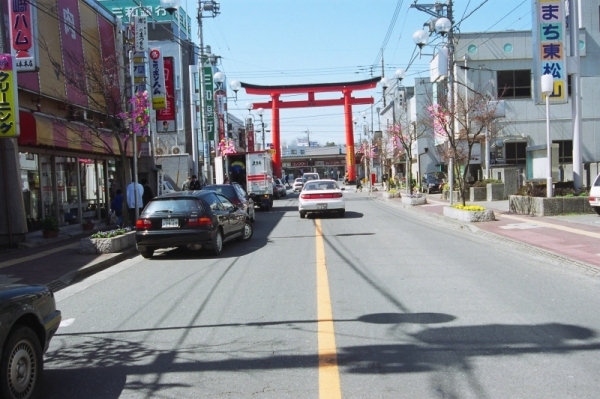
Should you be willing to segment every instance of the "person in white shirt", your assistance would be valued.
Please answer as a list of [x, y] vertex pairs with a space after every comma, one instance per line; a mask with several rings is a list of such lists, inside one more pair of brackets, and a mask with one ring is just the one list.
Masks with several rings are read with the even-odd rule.
[[[128, 208], [130, 220], [134, 227], [136, 222], [135, 207], [136, 201], [134, 187], [135, 189], [135, 182], [132, 181], [126, 188], [126, 197]], [[143, 186], [138, 183], [137, 186], [137, 205], [140, 214], [142, 210], [142, 198], [144, 190]]]

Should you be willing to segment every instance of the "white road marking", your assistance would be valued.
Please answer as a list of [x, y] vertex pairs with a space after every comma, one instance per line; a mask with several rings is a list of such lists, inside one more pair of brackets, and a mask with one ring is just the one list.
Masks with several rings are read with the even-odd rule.
[[71, 319], [66, 319], [61, 321], [59, 328], [64, 328], [69, 326], [72, 325], [75, 319], [73, 318], [69, 318]]
[[532, 229], [542, 227], [538, 225], [530, 223], [516, 223], [514, 224], [509, 224], [504, 226], [500, 226], [501, 229], [508, 229], [506, 230], [513, 229], [518, 229], [522, 230], [527, 229]]

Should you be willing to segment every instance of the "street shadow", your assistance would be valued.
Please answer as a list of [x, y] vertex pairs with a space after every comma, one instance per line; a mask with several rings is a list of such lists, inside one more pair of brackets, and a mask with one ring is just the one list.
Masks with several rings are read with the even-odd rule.
[[344, 217], [340, 217], [337, 213], [309, 213], [305, 216], [309, 219], [359, 219], [364, 217], [364, 214], [359, 212], [349, 211], [346, 210]]
[[[171, 341], [179, 335], [186, 336], [195, 329], [224, 329], [248, 329], [243, 334], [253, 334], [252, 330], [273, 326], [296, 330], [305, 326], [307, 331], [313, 331], [318, 320], [286, 320], [267, 322], [185, 326], [114, 331], [68, 333], [58, 333], [46, 358], [47, 370], [42, 389], [42, 398], [84, 397], [89, 398], [118, 398], [124, 389], [145, 393], [149, 398], [158, 395], [167, 396], [186, 387], [186, 383], [172, 384], [164, 383], [160, 374], [216, 372], [239, 372], [293, 369], [313, 369], [319, 366], [318, 354], [264, 355], [272, 351], [260, 351], [253, 347], [246, 352], [240, 351], [236, 338], [229, 342], [220, 342], [217, 349], [212, 343], [202, 346], [188, 347], [176, 350], [162, 350], [152, 347], [146, 342], [135, 342], [136, 338], [149, 332], [156, 334], [167, 329]], [[474, 380], [472, 360], [484, 357], [519, 357], [529, 355], [562, 355], [570, 353], [600, 351], [600, 343], [588, 341], [597, 336], [594, 330], [581, 326], [557, 323], [531, 325], [497, 324], [428, 328], [416, 333], [406, 332], [401, 339], [404, 343], [407, 337], [411, 338], [411, 344], [362, 345], [338, 347], [337, 359], [340, 369], [345, 373], [376, 375], [460, 370]], [[369, 323], [394, 325], [411, 324], [437, 324], [455, 320], [455, 315], [428, 313], [407, 314], [383, 313], [364, 315], [356, 319], [334, 320], [334, 323]]]

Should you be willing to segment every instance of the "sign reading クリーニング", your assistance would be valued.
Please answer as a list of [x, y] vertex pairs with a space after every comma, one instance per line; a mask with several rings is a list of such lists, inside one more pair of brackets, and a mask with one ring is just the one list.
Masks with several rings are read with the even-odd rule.
[[11, 54], [0, 54], [0, 138], [13, 138], [18, 137], [20, 132], [19, 125], [19, 116], [17, 92], [16, 72], [14, 69], [14, 61]]
[[558, 0], [537, 0], [533, 1], [534, 13], [533, 29], [534, 79], [534, 100], [539, 104], [544, 102], [541, 90], [541, 76], [547, 74], [553, 75], [554, 90], [550, 97], [550, 103], [566, 103], [568, 98], [567, 87], [567, 72], [566, 67], [567, 63], [565, 25], [565, 19], [566, 7], [565, 2]]

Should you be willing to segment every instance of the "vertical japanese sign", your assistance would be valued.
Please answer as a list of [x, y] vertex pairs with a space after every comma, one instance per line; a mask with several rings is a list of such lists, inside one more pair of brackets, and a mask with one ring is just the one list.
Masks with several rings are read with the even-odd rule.
[[254, 128], [253, 119], [249, 117], [246, 120], [246, 131], [247, 145], [246, 152], [255, 151], [254, 136]]
[[14, 138], [19, 136], [20, 131], [19, 127], [18, 100], [18, 92], [16, 74], [14, 67], [13, 58], [11, 54], [0, 54], [0, 138]]
[[134, 52], [145, 52], [148, 47], [148, 39], [147, 16], [136, 16], [132, 19], [134, 19]]
[[35, 9], [33, 1], [19, 0], [8, 0], [10, 22], [11, 26], [10, 31], [10, 41], [11, 51], [15, 58], [14, 68], [16, 72], [25, 71], [35, 71], [38, 63], [37, 54], [37, 46], [34, 46], [34, 25]]
[[544, 102], [541, 91], [541, 76], [545, 74], [552, 74], [554, 81], [554, 90], [550, 98], [550, 103], [566, 103], [568, 98], [567, 88], [566, 51], [565, 19], [566, 7], [565, 2], [558, 0], [534, 0], [533, 42], [534, 46], [533, 52], [534, 56], [534, 100], [539, 104]]
[[156, 111], [157, 129], [155, 130], [159, 133], [164, 133], [176, 131], [175, 120], [175, 107], [174, 72], [174, 61], [173, 57], [164, 57], [164, 71], [165, 81], [166, 103], [165, 108]]
[[226, 97], [227, 95], [224, 82], [214, 82], [215, 86], [214, 99], [215, 108], [217, 120], [217, 124], [218, 140], [220, 141], [225, 139], [225, 120], [227, 109]]
[[152, 105], [155, 110], [166, 108], [165, 72], [164, 74], [164, 60], [160, 48], [150, 48], [150, 61], [151, 83]]
[[205, 101], [206, 125], [205, 129], [207, 133], [208, 139], [209, 141], [215, 139], [215, 124], [214, 93], [213, 70], [212, 65], [209, 64], [204, 66], [203, 70], [204, 72], [204, 83]]

